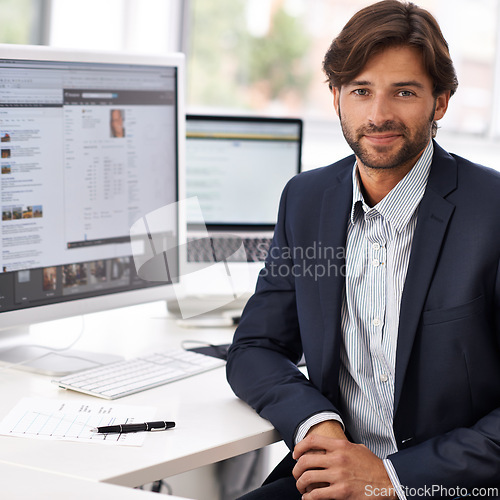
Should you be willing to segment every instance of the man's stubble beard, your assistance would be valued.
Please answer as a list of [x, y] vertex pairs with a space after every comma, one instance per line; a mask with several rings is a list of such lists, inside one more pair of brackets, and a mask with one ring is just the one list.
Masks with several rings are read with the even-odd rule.
[[[341, 111], [339, 106], [339, 116], [343, 134], [347, 142], [357, 157], [366, 167], [376, 169], [394, 169], [410, 163], [424, 150], [432, 136], [432, 126], [434, 122], [434, 118], [436, 103], [435, 101], [432, 112], [424, 127], [417, 129], [414, 139], [409, 137], [409, 129], [402, 123], [398, 123], [391, 120], [387, 121], [381, 126], [370, 125], [361, 127], [354, 131], [349, 128], [342, 117]], [[388, 155], [384, 150], [384, 146], [380, 146], [380, 153], [374, 153], [370, 152], [361, 144], [360, 140], [365, 134], [384, 133], [387, 132], [394, 132], [401, 135], [404, 141], [403, 145], [396, 153]]]

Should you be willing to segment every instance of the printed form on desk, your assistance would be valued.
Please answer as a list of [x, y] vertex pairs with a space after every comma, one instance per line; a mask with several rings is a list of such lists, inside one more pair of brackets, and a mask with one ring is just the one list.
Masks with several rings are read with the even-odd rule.
[[111, 402], [90, 402], [86, 400], [67, 401], [54, 399], [28, 397], [21, 399], [0, 424], [0, 435], [49, 440], [63, 440], [98, 443], [114, 445], [142, 446], [147, 432], [99, 434], [91, 430], [97, 427], [129, 423], [141, 423], [154, 419], [156, 408], [150, 407], [115, 404]]

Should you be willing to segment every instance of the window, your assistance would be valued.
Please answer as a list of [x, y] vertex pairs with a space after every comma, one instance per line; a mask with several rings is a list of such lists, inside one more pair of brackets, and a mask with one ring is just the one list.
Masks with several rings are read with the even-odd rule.
[[1, 4], [0, 27], [0, 43], [31, 44], [40, 44], [44, 42], [45, 34], [45, 24], [43, 16], [47, 9], [48, 4], [47, 0], [2, 0]]
[[178, 42], [181, 13], [181, 0], [52, 0], [50, 45], [86, 50], [124, 51], [155, 55], [161, 55], [178, 50]]

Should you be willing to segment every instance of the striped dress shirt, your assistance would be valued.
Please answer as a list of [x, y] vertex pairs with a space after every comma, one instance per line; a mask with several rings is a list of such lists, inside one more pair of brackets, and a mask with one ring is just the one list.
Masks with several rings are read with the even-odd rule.
[[[433, 144], [431, 140], [417, 163], [401, 181], [375, 207], [369, 207], [364, 200], [359, 184], [357, 164], [353, 167], [353, 202], [347, 230], [346, 249], [346, 278], [341, 317], [342, 344], [341, 349], [341, 362], [339, 378], [343, 423], [338, 415], [328, 412], [318, 414], [302, 423], [296, 434], [296, 443], [303, 438], [312, 425], [328, 419], [339, 420], [348, 428], [354, 442], [365, 444], [374, 454], [383, 459], [397, 450], [393, 427], [394, 393], [396, 351], [401, 300], [417, 218], [419, 204], [425, 192], [433, 154]], [[398, 487], [399, 482], [391, 463], [384, 461], [392, 481]]]

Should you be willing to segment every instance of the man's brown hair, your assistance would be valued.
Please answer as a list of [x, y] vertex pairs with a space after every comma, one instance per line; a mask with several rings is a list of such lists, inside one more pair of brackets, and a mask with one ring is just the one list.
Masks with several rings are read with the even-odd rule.
[[434, 84], [433, 93], [435, 97], [449, 90], [452, 96], [458, 87], [457, 76], [449, 52], [447, 43], [435, 18], [427, 11], [410, 2], [404, 2], [397, 0], [384, 0], [367, 7], [355, 14], [332, 43], [324, 58], [323, 66], [330, 88], [338, 88], [354, 79], [362, 70], [370, 57], [386, 48], [396, 46], [406, 46], [415, 47], [421, 50], [425, 67]]

